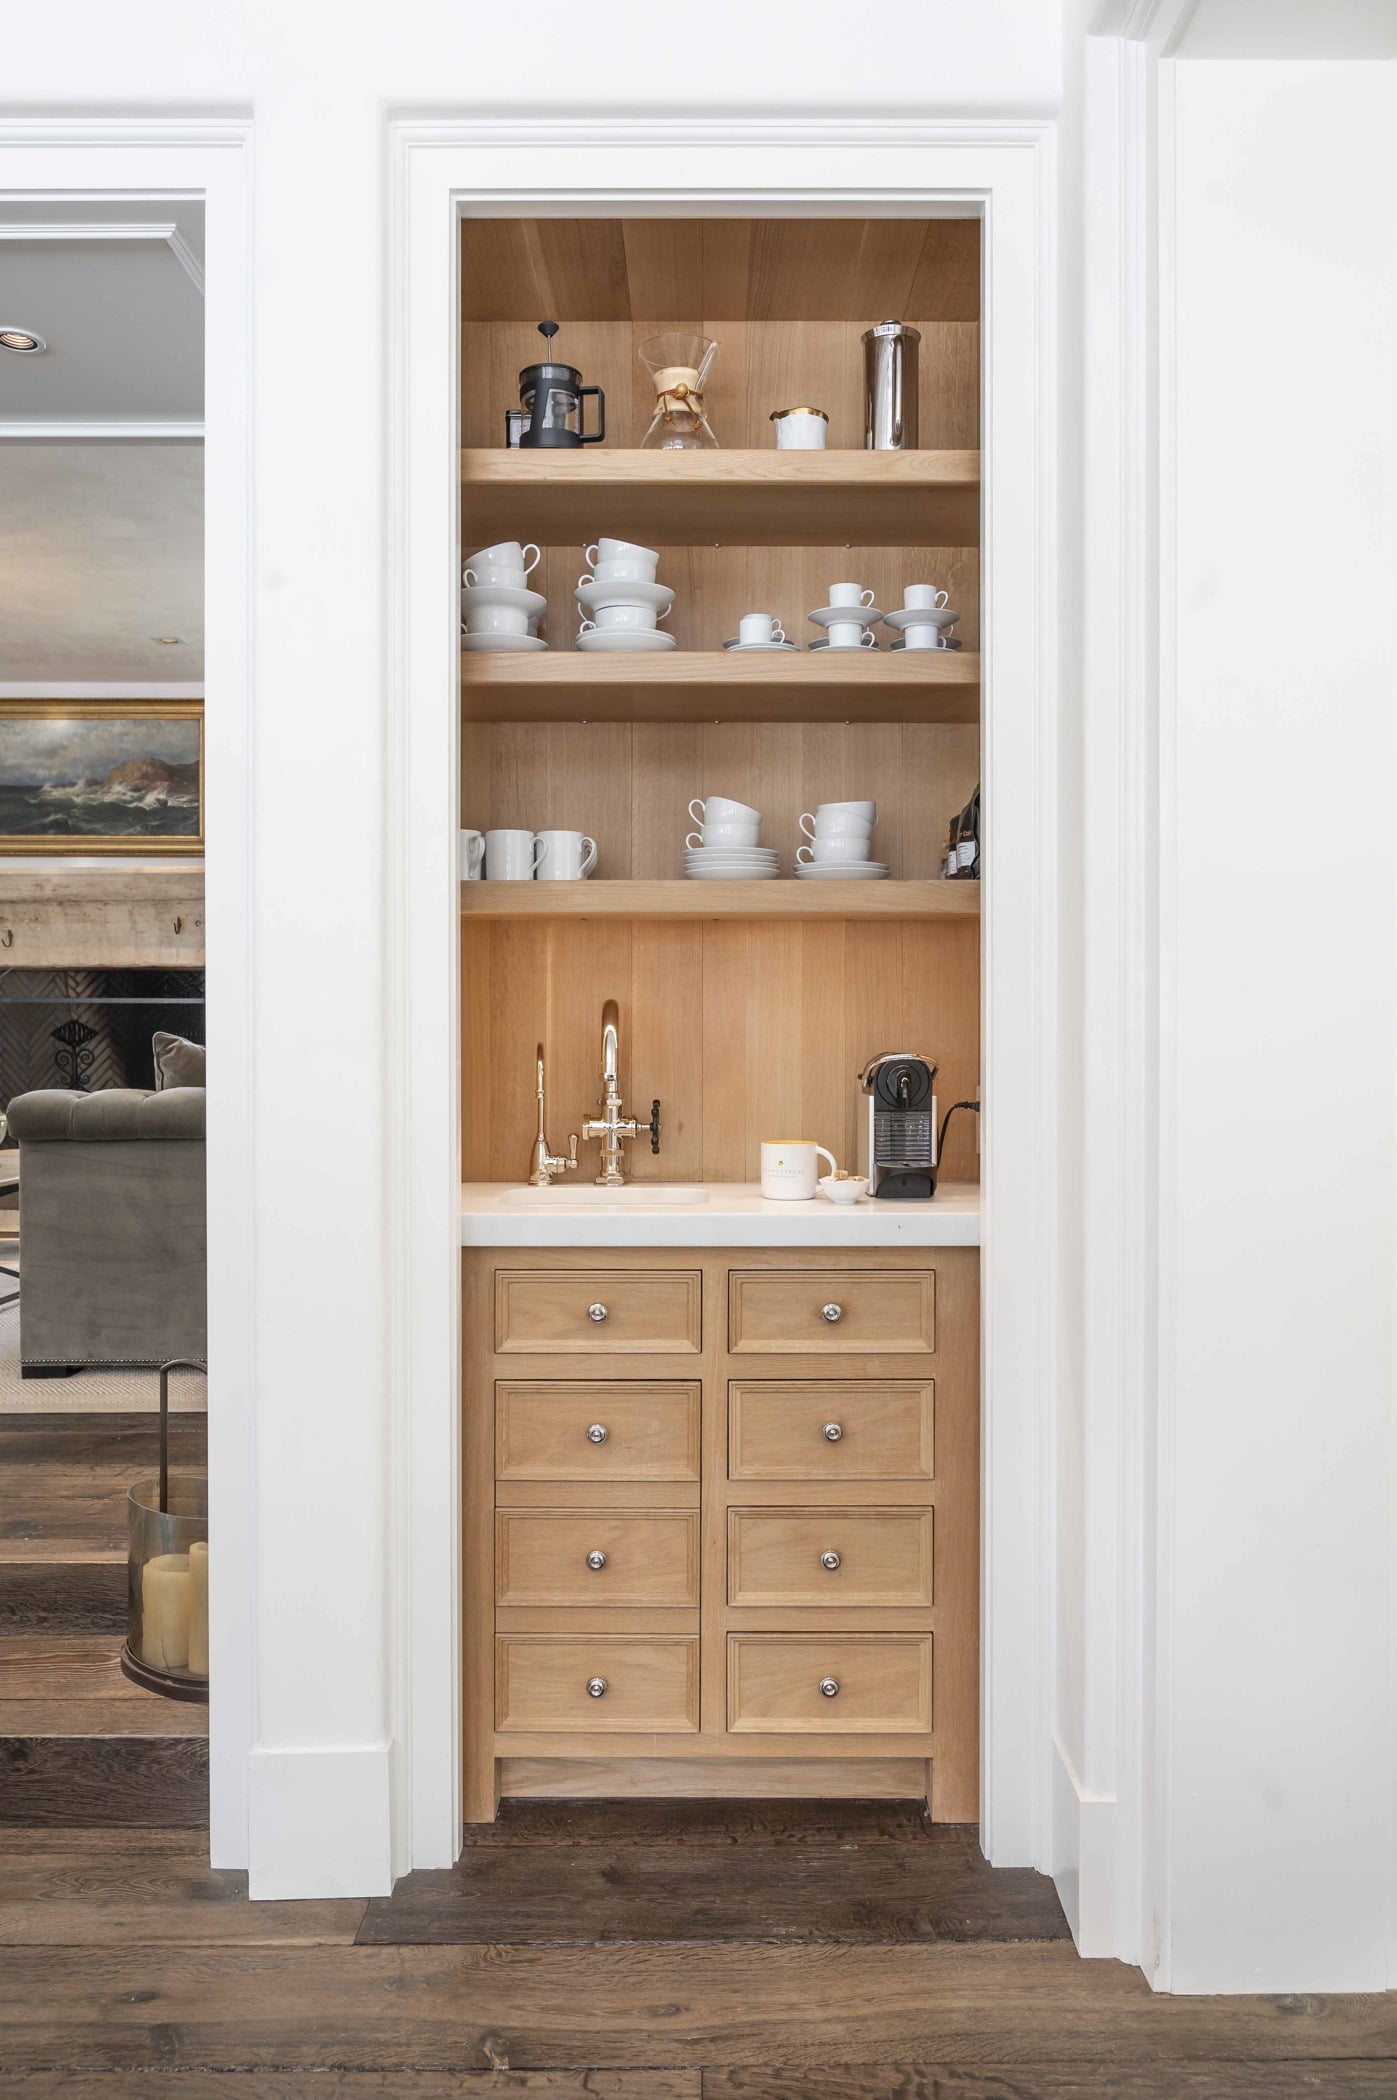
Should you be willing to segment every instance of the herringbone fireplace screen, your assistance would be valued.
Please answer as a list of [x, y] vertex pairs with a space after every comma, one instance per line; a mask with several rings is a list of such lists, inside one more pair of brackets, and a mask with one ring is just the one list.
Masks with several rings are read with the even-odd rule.
[[154, 1082], [150, 1039], [159, 1030], [204, 1042], [204, 981], [202, 971], [143, 969], [16, 969], [0, 970], [0, 1112], [16, 1094], [40, 1088], [73, 1088], [89, 1092], [115, 1087], [152, 1087]]

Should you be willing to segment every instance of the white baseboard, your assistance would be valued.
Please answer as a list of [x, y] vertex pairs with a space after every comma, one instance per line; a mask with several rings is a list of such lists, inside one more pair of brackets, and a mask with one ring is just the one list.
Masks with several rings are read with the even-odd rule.
[[1053, 1737], [1052, 1838], [1053, 1878], [1079, 1953], [1086, 1958], [1109, 1958], [1138, 1963], [1139, 1956], [1118, 1891], [1121, 1809], [1117, 1796], [1088, 1793], [1059, 1738]]
[[254, 1900], [366, 1897], [391, 1893], [393, 1881], [391, 1850], [391, 1744], [351, 1748], [253, 1749], [249, 1762], [249, 1893]]

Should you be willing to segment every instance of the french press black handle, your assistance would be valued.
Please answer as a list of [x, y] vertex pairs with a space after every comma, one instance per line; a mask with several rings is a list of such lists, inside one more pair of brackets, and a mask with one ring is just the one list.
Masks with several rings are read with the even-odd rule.
[[578, 390], [579, 398], [580, 420], [585, 421], [585, 409], [580, 406], [587, 396], [595, 396], [598, 402], [598, 428], [592, 433], [581, 432], [581, 444], [600, 442], [605, 438], [605, 397], [603, 389], [599, 386], [583, 386]]

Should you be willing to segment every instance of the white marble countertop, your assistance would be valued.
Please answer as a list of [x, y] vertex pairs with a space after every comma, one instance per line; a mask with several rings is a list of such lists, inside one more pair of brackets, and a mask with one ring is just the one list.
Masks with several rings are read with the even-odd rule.
[[810, 1201], [789, 1202], [763, 1198], [758, 1185], [737, 1183], [664, 1185], [640, 1182], [614, 1192], [571, 1181], [543, 1191], [512, 1183], [464, 1183], [461, 1192], [461, 1243], [466, 1246], [598, 1247], [693, 1246], [849, 1248], [980, 1244], [980, 1190], [975, 1184], [942, 1184], [932, 1202], [861, 1200], [853, 1206], [837, 1206], [821, 1195]]

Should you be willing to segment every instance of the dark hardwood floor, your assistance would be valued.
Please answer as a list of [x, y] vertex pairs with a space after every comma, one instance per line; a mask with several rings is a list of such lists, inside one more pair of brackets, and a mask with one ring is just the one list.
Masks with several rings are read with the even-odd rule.
[[[1032, 1873], [989, 1871], [969, 1830], [927, 1826], [916, 1803], [508, 1803], [495, 1827], [469, 1830], [456, 1868], [407, 1876], [391, 1896], [369, 1901], [250, 1904], [243, 1877], [206, 1866], [203, 1713], [140, 1694], [115, 1672], [121, 1625], [110, 1574], [123, 1555], [121, 1491], [147, 1461], [150, 1422], [0, 1417], [0, 2097], [17, 2100], [448, 2100], [448, 2096], [621, 2100], [1397, 2100], [1397, 1996], [1167, 1999], [1153, 1994], [1135, 1969], [1077, 1958], [1050, 1883]], [[199, 1430], [179, 1430], [191, 1461]]]

